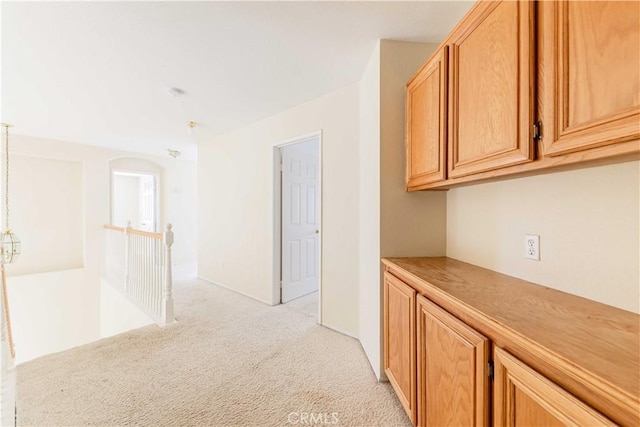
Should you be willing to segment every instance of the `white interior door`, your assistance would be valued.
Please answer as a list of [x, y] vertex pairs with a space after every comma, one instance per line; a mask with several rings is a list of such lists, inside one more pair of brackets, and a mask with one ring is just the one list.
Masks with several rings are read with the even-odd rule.
[[320, 204], [319, 143], [318, 138], [286, 146], [281, 149], [282, 169], [282, 207], [281, 211], [282, 227], [282, 275], [281, 302], [286, 302], [318, 290], [319, 284], [320, 256], [319, 252], [320, 234]]
[[155, 207], [156, 204], [155, 199], [155, 178], [151, 175], [141, 175], [140, 178], [139, 206], [140, 212], [139, 219], [140, 217], [140, 230], [151, 232], [156, 232]]

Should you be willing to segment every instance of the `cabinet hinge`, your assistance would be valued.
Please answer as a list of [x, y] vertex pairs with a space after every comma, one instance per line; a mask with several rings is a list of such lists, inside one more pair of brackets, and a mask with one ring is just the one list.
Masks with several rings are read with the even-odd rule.
[[488, 364], [488, 377], [493, 380], [494, 376], [494, 363], [493, 361], [489, 361]]
[[541, 140], [542, 138], [542, 123], [540, 120], [533, 125], [533, 140], [536, 141]]

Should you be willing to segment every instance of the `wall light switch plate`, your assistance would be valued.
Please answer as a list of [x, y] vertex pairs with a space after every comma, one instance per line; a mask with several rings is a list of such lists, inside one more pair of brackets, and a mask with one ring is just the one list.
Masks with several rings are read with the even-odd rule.
[[539, 261], [540, 259], [539, 235], [525, 235], [525, 258], [531, 259]]

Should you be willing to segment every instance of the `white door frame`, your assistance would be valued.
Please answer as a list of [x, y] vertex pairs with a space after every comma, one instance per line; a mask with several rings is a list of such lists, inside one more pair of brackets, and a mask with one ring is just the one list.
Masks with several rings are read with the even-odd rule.
[[156, 172], [152, 172], [117, 168], [110, 168], [110, 199], [109, 214], [110, 224], [113, 225], [113, 213], [115, 197], [114, 180], [114, 174], [137, 175], [142, 175], [153, 176], [154, 180], [154, 202], [155, 228], [154, 233], [163, 232], [162, 228], [160, 214], [160, 173]]
[[282, 195], [281, 152], [281, 148], [298, 143], [314, 139], [318, 139], [319, 159], [319, 172], [318, 177], [319, 181], [318, 186], [320, 194], [319, 225], [320, 223], [318, 260], [319, 270], [318, 305], [318, 323], [322, 324], [322, 312], [321, 308], [322, 296], [322, 237], [323, 233], [322, 214], [322, 202], [323, 198], [322, 185], [322, 151], [322, 131], [320, 130], [315, 132], [286, 140], [274, 144], [273, 149], [273, 171], [274, 175], [273, 200], [273, 290], [272, 301], [274, 305], [281, 303], [282, 252], [282, 238], [281, 221], [282, 209], [281, 205]]

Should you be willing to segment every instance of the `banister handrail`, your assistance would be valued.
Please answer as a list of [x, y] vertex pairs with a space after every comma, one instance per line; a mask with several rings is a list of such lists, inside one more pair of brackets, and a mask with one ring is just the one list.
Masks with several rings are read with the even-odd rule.
[[110, 225], [105, 224], [103, 228], [123, 232], [127, 231], [128, 234], [133, 234], [140, 235], [160, 240], [163, 238], [163, 233], [157, 233], [140, 230], [135, 229], [126, 227], [121, 227]]

